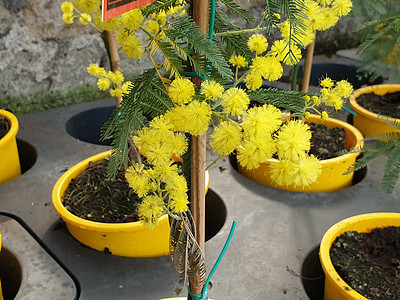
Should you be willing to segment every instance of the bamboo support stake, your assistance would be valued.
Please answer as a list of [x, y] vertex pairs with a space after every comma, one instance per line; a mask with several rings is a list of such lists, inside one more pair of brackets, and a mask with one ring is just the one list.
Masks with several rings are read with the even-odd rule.
[[[114, 33], [110, 31], [107, 31], [107, 37], [111, 62], [112, 70], [113, 72], [120, 71], [121, 71], [121, 66], [118, 48], [115, 38]], [[116, 97], [116, 106], [120, 108], [121, 98], [121, 97]]]
[[316, 31], [314, 31], [314, 38], [313, 42], [309, 45], [307, 46], [306, 51], [306, 59], [304, 64], [303, 73], [303, 77], [301, 90], [304, 92], [308, 92], [310, 80], [312, 65], [314, 52], [316, 36]]
[[[192, 136], [192, 143], [191, 174], [191, 209], [194, 219], [196, 230], [196, 239], [202, 252], [204, 253], [205, 247], [205, 182], [206, 160], [206, 134], [199, 136]], [[204, 34], [208, 34], [209, 20], [209, 0], [193, 0], [193, 19], [200, 27]], [[195, 294], [201, 294], [203, 286], [199, 285], [199, 280], [197, 275], [189, 281], [192, 293]], [[198, 77], [194, 77], [192, 80], [199, 89], [202, 80]], [[193, 299], [189, 295], [187, 299]]]

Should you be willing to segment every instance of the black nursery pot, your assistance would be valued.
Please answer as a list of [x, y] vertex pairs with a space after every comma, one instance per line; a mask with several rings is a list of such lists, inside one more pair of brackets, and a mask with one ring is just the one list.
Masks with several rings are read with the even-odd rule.
[[[383, 78], [379, 77], [375, 80], [370, 80], [370, 78], [366, 73], [358, 72], [355, 65], [342, 64], [338, 63], [322, 63], [313, 63], [310, 78], [310, 84], [314, 86], [318, 86], [321, 79], [327, 76], [336, 81], [345, 80], [352, 84], [355, 89], [362, 87], [364, 85], [379, 84], [383, 82]], [[298, 79], [303, 78], [303, 66], [299, 66]]]
[[71, 117], [66, 123], [66, 130], [68, 134], [77, 139], [88, 143], [107, 146], [111, 145], [111, 138], [104, 141], [100, 141], [101, 135], [101, 129], [106, 121], [108, 121], [112, 113], [116, 109], [115, 105], [110, 106], [100, 107], [81, 112]]

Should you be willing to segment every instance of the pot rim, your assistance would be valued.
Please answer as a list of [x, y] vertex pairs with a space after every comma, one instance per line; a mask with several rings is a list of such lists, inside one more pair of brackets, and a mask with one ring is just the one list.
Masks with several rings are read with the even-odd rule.
[[19, 126], [18, 120], [16, 116], [10, 112], [0, 109], [0, 116], [2, 116], [6, 118], [9, 122], [10, 126], [9, 130], [6, 135], [2, 138], [0, 140], [0, 148], [4, 147], [5, 145], [9, 144], [10, 140], [15, 138], [18, 132]]
[[[55, 208], [58, 213], [65, 222], [81, 228], [89, 229], [96, 231], [112, 232], [116, 230], [123, 231], [131, 231], [142, 230], [148, 227], [142, 221], [119, 223], [109, 223], [97, 222], [83, 219], [69, 212], [64, 206], [61, 199], [72, 179], [77, 177], [83, 170], [87, 168], [90, 162], [96, 162], [102, 160], [106, 157], [111, 155], [112, 150], [107, 150], [107, 151], [94, 155], [79, 162], [64, 173], [57, 181], [52, 192], [52, 200]], [[158, 224], [168, 223], [168, 214], [160, 216]], [[208, 170], [205, 174], [206, 180], [206, 191], [208, 190], [209, 184], [209, 173]]]
[[[398, 220], [397, 224], [400, 224], [400, 213], [388, 212], [378, 212], [374, 213], [368, 213], [354, 216], [341, 220], [329, 228], [325, 233], [321, 240], [319, 252], [320, 261], [326, 277], [332, 278], [336, 285], [336, 288], [347, 294], [355, 299], [368, 299], [363, 296], [354, 290], [339, 276], [334, 267], [330, 257], [330, 250], [333, 243], [338, 236], [345, 232], [353, 231], [352, 227], [363, 222], [367, 224], [363, 227], [366, 229], [355, 230], [358, 232], [370, 232], [376, 228], [391, 226], [390, 224], [395, 222], [393, 220]], [[387, 220], [387, 225], [377, 224], [373, 225], [372, 222], [376, 222], [378, 220]], [[395, 227], [399, 225], [391, 225]]]
[[[373, 93], [379, 95], [383, 95], [387, 93], [400, 91], [400, 84], [380, 84], [378, 85], [374, 85], [368, 86], [355, 90], [350, 97], [350, 105], [352, 106], [356, 113], [360, 113], [361, 115], [376, 119], [380, 122], [384, 123], [384, 121], [379, 118], [379, 114], [370, 111], [363, 107], [357, 102], [357, 98], [364, 94]], [[389, 120], [395, 120], [400, 121], [400, 119], [396, 118], [389, 117]], [[380, 92], [380, 90], [384, 90], [386, 92]]]
[[[346, 131], [351, 131], [355, 135], [357, 142], [353, 148], [358, 147], [356, 148], [361, 148], [364, 144], [363, 136], [357, 128], [352, 125], [348, 123], [335, 118], [329, 117], [318, 124], [323, 124], [324, 122], [336, 124], [331, 128], [338, 127], [343, 127]], [[355, 157], [359, 155], [359, 153], [349, 153], [340, 156], [328, 159], [320, 160], [321, 166], [328, 165], [338, 162], [337, 163], [345, 158]], [[319, 115], [311, 114], [309, 118], [306, 119], [306, 123], [309, 122], [314, 122], [321, 119]], [[275, 163], [279, 160], [273, 158], [265, 160], [270, 163]]]

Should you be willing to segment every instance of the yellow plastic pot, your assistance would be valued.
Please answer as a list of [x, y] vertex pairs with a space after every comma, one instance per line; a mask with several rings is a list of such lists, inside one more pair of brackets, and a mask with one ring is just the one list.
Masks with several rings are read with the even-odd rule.
[[19, 127], [17, 118], [11, 113], [7, 111], [0, 109], [0, 117], [4, 117], [8, 120], [10, 128], [8, 132], [4, 137], [0, 139], [0, 184], [7, 182], [21, 175], [20, 163], [19, 158], [18, 150], [16, 140], [16, 136], [18, 132]]
[[[343, 175], [349, 167], [353, 165], [358, 155], [357, 153], [350, 153], [338, 157], [324, 160], [321, 160], [322, 171], [320, 176], [316, 182], [305, 187], [290, 185], [278, 185], [271, 179], [270, 172], [271, 165], [279, 162], [275, 159], [269, 159], [264, 163], [260, 165], [257, 169], [249, 170], [238, 163], [238, 169], [241, 174], [254, 181], [267, 186], [290, 191], [303, 192], [327, 192], [334, 191], [346, 188], [352, 186], [353, 173], [347, 175]], [[323, 120], [317, 115], [310, 115], [312, 116], [305, 121], [320, 124], [322, 124], [330, 128], [339, 127], [344, 128], [346, 132], [346, 147], [351, 148], [363, 145], [363, 138], [361, 133], [353, 126], [345, 122], [336, 119], [330, 118]]]
[[[167, 215], [161, 216], [158, 223], [152, 230], [145, 226], [142, 221], [126, 223], [105, 223], [89, 221], [78, 217], [68, 211], [63, 205], [62, 198], [72, 179], [75, 178], [89, 166], [89, 162], [95, 162], [100, 161], [111, 155], [111, 151], [107, 151], [86, 159], [71, 168], [58, 180], [53, 189], [52, 196], [53, 203], [57, 211], [66, 224], [69, 231], [75, 238], [83, 244], [99, 251], [109, 251], [114, 255], [130, 257], [152, 257], [169, 255], [169, 235], [170, 229]], [[208, 190], [208, 173], [206, 173], [206, 187]]]
[[[381, 85], [377, 85], [369, 86], [355, 90], [353, 94], [350, 97], [350, 103], [353, 110], [356, 114], [353, 118], [353, 122], [354, 126], [358, 128], [364, 136], [388, 132], [400, 132], [400, 130], [398, 130], [385, 123], [383, 120], [379, 119], [378, 114], [372, 112], [366, 109], [358, 104], [357, 99], [363, 94], [367, 94], [372, 93], [383, 96], [388, 93], [392, 93], [400, 91], [400, 84], [385, 84]], [[399, 122], [400, 122], [400, 119], [391, 118]]]
[[[1, 285], [1, 279], [0, 281], [0, 300], [3, 300], [2, 290]], [[1, 251], [1, 232], [0, 234], [0, 253]]]
[[356, 231], [360, 233], [368, 233], [377, 228], [383, 228], [391, 226], [400, 226], [400, 213], [369, 213], [348, 218], [337, 223], [328, 230], [323, 237], [320, 246], [320, 251], [319, 253], [321, 264], [325, 274], [325, 285], [324, 300], [342, 300], [351, 299], [364, 300], [368, 299], [354, 290], [338, 275], [332, 263], [330, 256], [330, 252], [331, 246], [337, 237], [346, 232], [352, 231]]

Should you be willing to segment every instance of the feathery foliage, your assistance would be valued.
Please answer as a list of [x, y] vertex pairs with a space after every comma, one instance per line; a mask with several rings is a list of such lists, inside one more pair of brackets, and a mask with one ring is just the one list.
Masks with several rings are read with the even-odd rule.
[[[186, 43], [193, 51], [193, 53], [197, 53], [206, 58], [210, 63], [210, 67], [217, 71], [219, 75], [227, 81], [232, 80], [233, 75], [229, 65], [228, 65], [222, 52], [213, 42], [209, 40], [207, 36], [203, 34], [197, 24], [188, 16], [185, 16], [180, 18], [175, 22], [171, 24], [172, 28], [167, 31], [166, 34], [169, 38], [175, 41], [181, 40]], [[207, 79], [210, 76], [208, 72], [203, 74]], [[210, 72], [215, 73], [215, 71]]]
[[255, 20], [253, 15], [247, 10], [241, 7], [236, 3], [232, 0], [221, 0], [221, 1], [231, 12], [236, 14], [237, 16], [246, 21], [249, 25], [253, 24]]
[[[250, 62], [252, 55], [251, 51], [247, 48], [247, 42], [249, 38], [249, 33], [240, 33], [235, 35], [225, 35], [220, 37], [222, 43], [226, 45], [224, 50], [227, 57], [229, 57], [233, 53], [237, 55], [240, 55], [244, 57]], [[215, 33], [231, 32], [233, 31], [237, 31], [241, 28], [232, 23], [227, 14], [220, 10], [216, 10], [214, 26]]]
[[161, 83], [160, 79], [155, 77], [156, 69], [149, 69], [132, 81], [133, 86], [128, 96], [124, 97], [120, 107], [115, 110], [108, 121], [104, 125], [102, 129], [102, 139], [104, 140], [112, 136], [113, 140], [112, 142], [113, 150], [110, 158], [108, 176], [114, 177], [122, 163], [126, 167], [128, 163], [128, 146], [131, 133], [140, 129], [148, 122], [145, 114], [152, 118], [163, 113], [172, 107], [172, 103]]
[[282, 109], [287, 109], [293, 112], [301, 112], [304, 108], [304, 102], [301, 98], [306, 94], [303, 92], [295, 91], [291, 91], [281, 90], [273, 88], [265, 88], [252, 91], [247, 91], [251, 101], [255, 101], [261, 104], [271, 104]]
[[361, 39], [361, 43], [357, 51], [360, 60], [358, 66], [361, 70], [372, 75], [372, 80], [385, 74], [389, 68], [389, 80], [396, 83], [400, 78], [400, 39], [398, 38], [400, 31], [400, 12], [398, 8], [398, 1], [394, 0], [380, 1], [363, 0], [365, 1], [358, 1], [353, 13], [356, 24], [360, 24], [356, 28], [356, 33]]
[[[350, 172], [358, 170], [365, 167], [379, 156], [387, 154], [388, 157], [383, 169], [383, 178], [381, 184], [381, 192], [385, 194], [391, 194], [398, 179], [400, 170], [400, 132], [387, 132], [385, 133], [369, 135], [364, 138], [366, 142], [362, 150], [356, 149], [353, 151], [361, 152], [362, 154], [353, 166], [346, 171], [346, 175]], [[398, 121], [387, 117], [380, 116], [380, 119], [384, 120], [388, 124], [397, 129], [400, 129], [400, 125]]]

